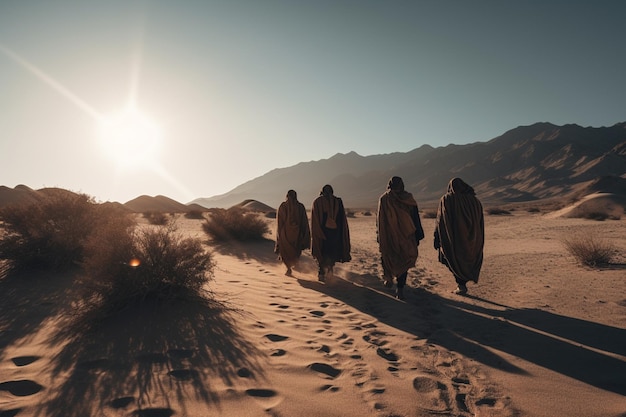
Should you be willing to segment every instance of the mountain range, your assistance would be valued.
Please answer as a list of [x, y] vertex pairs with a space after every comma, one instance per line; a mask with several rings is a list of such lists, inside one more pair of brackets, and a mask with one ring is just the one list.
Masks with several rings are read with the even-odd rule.
[[342, 197], [345, 206], [355, 208], [375, 208], [380, 195], [384, 193], [389, 179], [396, 174], [404, 179], [406, 189], [413, 193], [419, 204], [434, 204], [445, 191], [450, 178], [460, 177], [473, 186], [482, 202], [489, 204], [557, 199], [576, 199], [593, 192], [609, 192], [626, 195], [626, 121], [607, 127], [584, 127], [574, 124], [560, 126], [544, 122], [526, 126], [520, 126], [486, 142], [440, 147], [425, 145], [404, 153], [400, 152], [368, 156], [362, 156], [354, 152], [343, 154], [339, 153], [328, 159], [300, 163], [291, 167], [275, 169], [245, 183], [222, 195], [196, 199], [191, 202], [206, 207], [229, 207], [247, 199], [255, 199], [277, 208], [289, 189], [297, 190], [299, 200], [308, 207], [325, 184], [331, 184], [337, 196]]
[[[410, 151], [367, 156], [362, 156], [354, 152], [345, 154], [339, 153], [327, 159], [299, 163], [290, 167], [276, 169], [240, 185], [225, 194], [197, 199], [185, 204], [161, 195], [155, 197], [143, 195], [122, 204], [126, 209], [136, 212], [156, 211], [167, 212], [181, 212], [214, 208], [227, 208], [237, 205], [249, 207], [262, 205], [266, 211], [279, 206], [289, 189], [297, 190], [299, 200], [309, 207], [324, 184], [331, 184], [337, 196], [342, 197], [347, 208], [375, 209], [380, 194], [385, 192], [389, 177], [399, 176], [404, 179], [406, 189], [414, 195], [421, 208], [434, 206], [446, 189], [450, 178], [460, 177], [473, 186], [484, 205], [529, 202], [572, 202], [592, 193], [602, 192], [626, 196], [626, 121], [607, 127], [583, 127], [573, 124], [559, 126], [549, 123], [539, 123], [515, 128], [486, 142], [436, 147], [424, 145]], [[22, 184], [13, 188], [0, 186], [0, 206], [20, 201], [34, 201], [50, 193], [67, 192], [59, 188], [34, 190]]]

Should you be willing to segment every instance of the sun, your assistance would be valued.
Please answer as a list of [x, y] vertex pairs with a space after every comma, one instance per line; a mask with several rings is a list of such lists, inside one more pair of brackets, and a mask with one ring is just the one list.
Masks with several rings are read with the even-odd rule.
[[99, 125], [99, 136], [102, 149], [107, 156], [115, 162], [118, 168], [125, 169], [143, 169], [153, 167], [157, 162], [161, 145], [161, 131], [153, 120], [133, 106], [129, 106], [118, 113], [101, 118]]

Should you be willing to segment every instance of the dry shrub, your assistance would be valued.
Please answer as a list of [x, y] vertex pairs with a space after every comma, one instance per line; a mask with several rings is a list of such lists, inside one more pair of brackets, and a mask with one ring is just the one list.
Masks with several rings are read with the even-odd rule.
[[204, 231], [213, 241], [224, 241], [233, 240], [243, 241], [260, 240], [264, 239], [264, 235], [269, 232], [268, 224], [254, 213], [245, 210], [238, 207], [232, 207], [228, 209], [216, 209], [212, 211], [210, 217], [201, 225]]
[[187, 212], [186, 212], [184, 216], [189, 219], [204, 219], [204, 213], [203, 211], [194, 209]]
[[123, 211], [112, 206], [96, 204], [90, 196], [68, 192], [53, 195], [36, 202], [7, 206], [0, 210], [3, 232], [0, 239], [0, 257], [6, 260], [12, 269], [34, 268], [39, 269], [50, 268], [56, 270], [66, 269], [82, 262], [85, 252], [85, 243], [90, 240], [92, 235], [100, 233], [102, 229], [116, 226], [118, 222], [127, 225], [131, 223]]
[[139, 228], [125, 234], [120, 230], [120, 234], [114, 233], [104, 238], [111, 239], [105, 244], [91, 246], [84, 266], [87, 277], [86, 282], [90, 288], [92, 296], [99, 298], [101, 302], [95, 304], [107, 306], [107, 310], [118, 310], [131, 304], [136, 304], [146, 300], [163, 300], [179, 298], [200, 297], [207, 295], [203, 286], [212, 279], [214, 264], [210, 254], [203, 247], [200, 239], [183, 237], [177, 230], [174, 224], [158, 228]]
[[422, 216], [423, 218], [428, 219], [435, 219], [437, 216], [437, 212], [435, 211], [425, 211]]
[[530, 213], [539, 213], [542, 211], [539, 208], [535, 207], [532, 207], [528, 208], [527, 212]]
[[599, 221], [603, 221], [609, 218], [609, 215], [606, 213], [598, 211], [590, 211], [592, 212], [587, 212], [583, 213], [581, 217], [586, 219]]
[[163, 226], [168, 224], [168, 217], [165, 213], [157, 211], [147, 211], [143, 213], [143, 217], [148, 220], [149, 223], [155, 225], [159, 225]]
[[599, 265], [612, 263], [611, 262], [616, 252], [616, 248], [612, 245], [608, 239], [601, 238], [592, 233], [579, 233], [562, 239], [563, 244], [567, 250], [577, 261], [583, 265], [594, 267]]

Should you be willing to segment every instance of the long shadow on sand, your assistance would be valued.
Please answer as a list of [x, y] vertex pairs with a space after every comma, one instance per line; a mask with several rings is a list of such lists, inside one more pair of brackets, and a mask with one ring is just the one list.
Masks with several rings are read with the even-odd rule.
[[28, 271], [14, 272], [8, 270], [0, 272], [0, 354], [8, 346], [22, 338], [36, 332], [48, 319], [56, 316], [67, 305], [62, 301], [71, 299], [74, 291], [73, 283], [76, 272], [69, 272], [61, 273], [38, 271]]
[[482, 300], [494, 308], [476, 306], [462, 299], [447, 299], [421, 289], [412, 289], [405, 303], [394, 299], [375, 276], [362, 275], [354, 278], [359, 284], [336, 278], [327, 285], [299, 279], [301, 286], [314, 289], [349, 304], [389, 325], [471, 358], [488, 366], [508, 372], [522, 374], [527, 372], [486, 347], [507, 353], [604, 390], [626, 395], [626, 330], [534, 309], [516, 309]]
[[223, 305], [207, 301], [182, 299], [164, 301], [148, 300], [141, 304], [105, 318], [95, 316], [75, 322], [56, 335], [58, 342], [68, 342], [54, 360], [53, 377], [63, 381], [54, 392], [56, 396], [45, 405], [45, 415], [56, 417], [80, 417], [92, 414], [92, 410], [104, 410], [148, 417], [186, 415], [190, 412], [182, 407], [190, 401], [199, 402], [219, 414], [220, 404], [214, 385], [219, 381], [229, 386], [238, 378], [262, 379], [263, 375], [256, 359], [259, 355], [255, 348], [235, 331], [234, 322], [237, 313], [224, 309]]

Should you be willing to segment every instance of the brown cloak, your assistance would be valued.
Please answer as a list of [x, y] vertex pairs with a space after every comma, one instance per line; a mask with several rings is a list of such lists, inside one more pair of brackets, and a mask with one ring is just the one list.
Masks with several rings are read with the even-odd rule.
[[294, 199], [289, 199], [281, 203], [277, 212], [277, 226], [275, 252], [279, 254], [284, 263], [289, 267], [294, 266], [301, 254], [302, 250], [309, 248], [311, 237], [306, 210], [303, 204]]
[[439, 260], [447, 266], [458, 280], [479, 282], [478, 280], [483, 260], [484, 234], [484, 221], [482, 205], [475, 195], [473, 188], [458, 178], [454, 178], [449, 183], [447, 192], [440, 200], [437, 213], [435, 232], [435, 247], [439, 249]]
[[379, 198], [377, 218], [377, 230], [379, 247], [385, 272], [394, 276], [400, 275], [414, 267], [417, 259], [419, 240], [423, 238], [424, 234], [419, 217], [417, 204], [411, 193], [405, 191], [389, 190]]
[[326, 263], [334, 264], [334, 262], [347, 262], [351, 260], [350, 249], [351, 251], [348, 225], [342, 200], [334, 195], [321, 195], [314, 200], [311, 214], [312, 254], [319, 264]]

